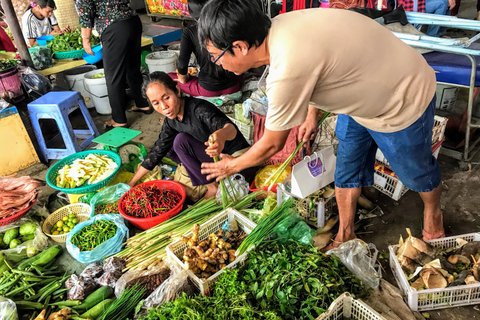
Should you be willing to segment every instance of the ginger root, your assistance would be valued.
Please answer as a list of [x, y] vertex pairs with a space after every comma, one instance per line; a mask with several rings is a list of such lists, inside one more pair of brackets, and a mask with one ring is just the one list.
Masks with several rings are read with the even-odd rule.
[[233, 250], [228, 250], [229, 262], [233, 262], [236, 258], [235, 252], [237, 251], [235, 250], [231, 249]]
[[66, 309], [61, 309], [60, 311], [50, 314], [50, 317], [49, 315], [48, 320], [67, 320], [71, 318], [70, 314], [71, 310], [70, 308], [64, 308]]

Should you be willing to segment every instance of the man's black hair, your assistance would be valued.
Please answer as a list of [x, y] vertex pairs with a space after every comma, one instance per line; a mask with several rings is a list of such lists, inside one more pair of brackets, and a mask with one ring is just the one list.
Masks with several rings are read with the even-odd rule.
[[201, 12], [202, 9], [208, 1], [209, 0], [188, 0], [187, 5], [188, 3], [188, 8], [190, 16], [194, 19], [197, 20], [199, 19]]
[[35, 3], [43, 9], [47, 7], [47, 6], [53, 9], [56, 9], [56, 5], [54, 0], [35, 0]]
[[[225, 49], [235, 41], [244, 41], [248, 44], [250, 49], [253, 46], [257, 47], [261, 45], [267, 36], [271, 25], [271, 20], [262, 10], [258, 0], [210, 0], [204, 7], [198, 21], [198, 32], [200, 43], [206, 44], [209, 40], [218, 49]], [[231, 47], [229, 51], [233, 52]]]

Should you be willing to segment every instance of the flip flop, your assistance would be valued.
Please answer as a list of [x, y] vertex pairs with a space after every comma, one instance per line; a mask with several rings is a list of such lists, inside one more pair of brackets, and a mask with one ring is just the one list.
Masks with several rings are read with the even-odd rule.
[[437, 232], [433, 234], [429, 233], [424, 229], [423, 230], [423, 240], [432, 240], [440, 238], [444, 238], [445, 236], [445, 232], [444, 230]]
[[129, 126], [127, 123], [126, 125], [118, 126], [106, 125], [105, 128], [104, 132], [107, 132], [117, 127], [129, 128]]
[[142, 110], [142, 109], [135, 106], [134, 105], [131, 109], [132, 112], [143, 113], [148, 115], [153, 113], [154, 109], [149, 107], [149, 109], [147, 110]]

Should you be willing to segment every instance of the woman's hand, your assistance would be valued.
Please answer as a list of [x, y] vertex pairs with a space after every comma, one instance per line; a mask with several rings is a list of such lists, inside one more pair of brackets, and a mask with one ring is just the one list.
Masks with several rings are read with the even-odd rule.
[[87, 53], [93, 56], [94, 54], [91, 48], [90, 37], [86, 38], [82, 36], [83, 46], [86, 52]]
[[70, 27], [68, 25], [63, 29], [61, 30], [61, 34], [67, 33], [71, 31]]
[[205, 151], [207, 155], [208, 155], [213, 158], [215, 157], [219, 157], [224, 148], [225, 144], [225, 139], [222, 134], [220, 129], [212, 133], [209, 138], [209, 141], [205, 142], [205, 144], [207, 147]]
[[174, 81], [180, 82], [178, 83], [184, 84], [188, 82], [189, 80], [189, 74], [187, 73], [186, 75], [182, 75], [178, 73], [177, 74], [177, 79]]
[[207, 180], [216, 178], [217, 183], [221, 180], [238, 172], [235, 168], [234, 162], [235, 158], [227, 154], [220, 154], [221, 160], [217, 162], [213, 163], [202, 163], [201, 167], [202, 167], [201, 174], [207, 174]]

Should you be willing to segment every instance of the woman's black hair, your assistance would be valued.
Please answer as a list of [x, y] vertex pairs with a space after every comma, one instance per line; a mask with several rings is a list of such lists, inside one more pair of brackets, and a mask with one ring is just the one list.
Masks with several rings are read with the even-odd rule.
[[47, 6], [53, 9], [56, 9], [56, 5], [54, 0], [34, 0], [35, 4], [42, 8], [42, 9], [47, 7]]
[[[198, 23], [198, 34], [200, 42], [204, 44], [210, 41], [217, 48], [223, 50], [236, 41], [245, 41], [249, 46], [249, 48], [253, 46], [257, 47], [261, 45], [267, 36], [271, 25], [271, 20], [262, 10], [259, 0], [211, 0], [203, 7]], [[232, 47], [228, 51], [233, 52]]]
[[197, 20], [199, 19], [200, 15], [202, 9], [208, 1], [209, 0], [188, 0], [187, 5], [188, 3], [188, 8], [190, 16], [194, 19]]
[[149, 85], [155, 82], [158, 82], [163, 84], [167, 88], [177, 94], [179, 91], [177, 87], [177, 83], [167, 74], [165, 72], [159, 71], [155, 71], [155, 72], [148, 74], [145, 78], [142, 85], [142, 90], [143, 96], [147, 99], [146, 91]]

